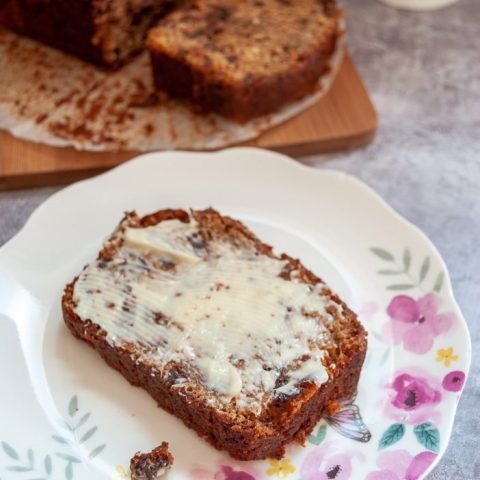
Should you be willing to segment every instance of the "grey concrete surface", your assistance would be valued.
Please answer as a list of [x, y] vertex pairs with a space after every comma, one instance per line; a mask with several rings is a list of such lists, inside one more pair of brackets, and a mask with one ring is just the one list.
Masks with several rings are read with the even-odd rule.
[[[423, 230], [435, 244], [448, 265], [456, 297], [470, 327], [474, 353], [470, 377], [460, 403], [448, 450], [427, 480], [480, 480], [480, 360], [477, 353], [480, 348], [480, 39], [480, 2], [476, 0], [461, 0], [453, 6], [436, 12], [416, 13], [396, 10], [372, 0], [344, 0], [347, 13], [350, 50], [364, 78], [379, 113], [380, 123], [375, 142], [365, 149], [329, 155], [307, 157], [299, 160], [311, 166], [341, 170], [359, 177], [373, 188], [405, 217]], [[58, 189], [45, 188], [33, 190], [0, 193], [0, 245], [13, 236], [21, 227], [33, 209]]]

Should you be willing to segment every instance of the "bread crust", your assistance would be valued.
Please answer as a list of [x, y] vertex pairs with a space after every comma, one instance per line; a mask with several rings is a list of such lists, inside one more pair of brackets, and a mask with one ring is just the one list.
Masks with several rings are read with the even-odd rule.
[[190, 102], [194, 109], [202, 113], [214, 112], [232, 120], [244, 123], [253, 118], [273, 112], [289, 102], [302, 98], [309, 93], [313, 92], [317, 86], [319, 78], [330, 71], [328, 61], [336, 46], [336, 39], [331, 38], [327, 53], [319, 50], [313, 51], [306, 58], [304, 62], [294, 65], [287, 71], [267, 76], [252, 78], [246, 76], [243, 81], [219, 80], [207, 72], [196, 69], [180, 58], [176, 58], [154, 47], [149, 49], [155, 86], [157, 90], [167, 92], [169, 96]]
[[[355, 394], [367, 348], [367, 334], [353, 312], [334, 294], [330, 292], [331, 299], [341, 307], [341, 315], [334, 323], [333, 332], [334, 344], [328, 352], [325, 363], [330, 379], [320, 387], [308, 381], [301, 384], [297, 395], [285, 398], [277, 397], [269, 403], [268, 407], [259, 417], [238, 423], [233, 415], [209, 405], [201, 396], [187, 395], [182, 391], [171, 387], [175, 381], [175, 370], [163, 378], [155, 373], [154, 367], [141, 359], [133, 344], [116, 346], [109, 343], [103, 330], [88, 319], [82, 319], [75, 313], [73, 297], [76, 278], [65, 287], [62, 299], [63, 319], [74, 336], [80, 339], [96, 350], [109, 366], [120, 372], [131, 384], [145, 389], [163, 409], [175, 415], [217, 449], [226, 451], [233, 457], [240, 460], [253, 460], [269, 458], [281, 458], [285, 452], [285, 446], [293, 441], [303, 444], [317, 423], [327, 411], [330, 415], [340, 400], [351, 398]], [[215, 229], [215, 235], [232, 234], [242, 242], [253, 242], [261, 253], [273, 256], [271, 247], [263, 243], [251, 232], [239, 222], [209, 210], [193, 212], [193, 216], [207, 228]], [[182, 210], [163, 210], [141, 218], [132, 211], [124, 219], [130, 227], [150, 226], [167, 219], [175, 218], [185, 222], [189, 219], [188, 213]], [[314, 284], [321, 280], [302, 266], [300, 262], [283, 254], [281, 258], [290, 262], [291, 269], [298, 269], [304, 282]], [[99, 259], [110, 257], [111, 253], [106, 246], [99, 254]], [[330, 369], [332, 362], [336, 366]]]

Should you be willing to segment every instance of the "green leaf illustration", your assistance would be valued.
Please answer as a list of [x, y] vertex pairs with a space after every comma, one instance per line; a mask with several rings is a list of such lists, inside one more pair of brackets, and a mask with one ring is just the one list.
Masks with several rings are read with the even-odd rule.
[[80, 443], [84, 443], [86, 441], [90, 438], [91, 438], [93, 434], [97, 431], [98, 428], [99, 427], [95, 426], [90, 429], [81, 437], [80, 442]]
[[69, 462], [66, 467], [65, 472], [65, 476], [66, 480], [72, 480], [73, 478], [73, 467], [71, 462]]
[[67, 444], [71, 443], [68, 439], [59, 435], [52, 435], [52, 439], [53, 439], [59, 443], [63, 444]]
[[78, 400], [77, 395], [74, 395], [71, 399], [68, 406], [68, 411], [70, 416], [73, 417], [74, 415], [78, 409]]
[[[52, 439], [65, 447], [68, 453], [59, 451], [52, 454], [47, 454], [43, 459], [43, 469], [40, 462], [40, 466], [35, 466], [35, 454], [32, 448], [26, 448], [25, 459], [21, 458], [18, 452], [7, 442], [1, 441], [1, 448], [10, 459], [17, 461], [17, 465], [11, 465], [4, 467], [7, 471], [22, 473], [19, 477], [28, 480], [51, 480], [54, 468], [55, 456], [64, 461], [65, 471], [65, 480], [73, 480], [74, 476], [74, 464], [81, 464], [84, 460], [83, 454], [77, 454], [81, 448], [80, 444], [85, 443], [92, 438], [98, 429], [98, 426], [86, 427], [87, 429], [80, 438], [75, 435], [75, 443], [73, 440], [73, 432], [85, 425], [91, 416], [90, 412], [84, 413], [80, 415], [77, 395], [73, 395], [68, 404], [68, 412], [70, 417], [75, 417], [77, 411], [79, 420], [75, 423], [75, 420], [60, 420], [60, 428], [64, 425], [72, 434], [67, 433], [66, 436], [55, 434], [51, 435]], [[97, 446], [90, 451], [88, 458], [92, 459], [99, 455], [107, 446], [105, 443]], [[55, 479], [60, 480], [58, 470], [56, 468]], [[72, 435], [72, 439], [68, 438]]]
[[423, 281], [427, 275], [430, 267], [430, 257], [427, 256], [424, 260], [421, 266], [419, 276], [419, 283], [423, 282]]
[[52, 471], [52, 462], [51, 457], [50, 455], [46, 455], [44, 460], [44, 464], [45, 472], [48, 474], [46, 475], [50, 475]]
[[428, 449], [434, 452], [438, 452], [439, 448], [440, 440], [440, 434], [438, 429], [434, 427], [430, 422], [427, 422], [422, 424], [414, 426], [414, 433], [419, 443]]
[[382, 248], [376, 247], [375, 247], [370, 248], [370, 249], [372, 253], [383, 260], [388, 261], [394, 261], [394, 257], [391, 253], [386, 250]]
[[398, 291], [409, 290], [415, 287], [415, 285], [411, 284], [394, 284], [386, 287], [388, 291], [389, 290], [394, 291]]
[[438, 293], [441, 291], [443, 285], [444, 277], [444, 272], [440, 272], [437, 277], [434, 285], [433, 290]]
[[400, 271], [396, 270], [391, 270], [385, 269], [387, 270], [381, 270], [377, 271], [378, 274], [383, 275], [398, 275], [403, 274], [406, 272], [401, 270]]
[[318, 446], [321, 442], [325, 439], [327, 431], [327, 426], [324, 422], [319, 428], [316, 434], [309, 437], [308, 441], [314, 445]]
[[82, 462], [81, 459], [71, 455], [59, 452], [58, 451], [55, 455], [58, 457], [71, 463], [80, 463]]
[[81, 418], [77, 425], [73, 428], [73, 430], [77, 430], [79, 428], [90, 418], [91, 414], [89, 411], [88, 413], [84, 414]]
[[27, 452], [27, 456], [30, 467], [33, 467], [34, 463], [34, 453], [32, 449], [30, 447]]
[[63, 420], [64, 421], [61, 421], [62, 426], [68, 430], [71, 431], [75, 430], [72, 427], [67, 421]]
[[410, 267], [411, 261], [411, 253], [409, 249], [410, 248], [405, 248], [404, 252], [403, 253], [403, 265], [405, 269], [406, 272], [408, 272]]
[[5, 453], [11, 458], [15, 460], [19, 460], [19, 456], [15, 449], [12, 447], [6, 442], [2, 441], [2, 447]]
[[[17, 461], [17, 465], [11, 465], [4, 467], [8, 471], [22, 473], [32, 472], [26, 475], [20, 477], [29, 480], [48, 480], [52, 478], [53, 468], [54, 461], [56, 457], [65, 461], [65, 480], [73, 480], [74, 474], [74, 464], [81, 464], [84, 460], [83, 455], [77, 455], [76, 450], [82, 448], [78, 445], [88, 442], [98, 430], [98, 426], [88, 427], [78, 441], [75, 435], [75, 442], [68, 438], [70, 434], [66, 436], [55, 434], [51, 435], [52, 439], [66, 447], [67, 451], [75, 453], [56, 452], [53, 454], [47, 454], [43, 459], [43, 470], [41, 466], [35, 466], [35, 454], [33, 448], [27, 448], [25, 456], [25, 460], [21, 459], [19, 453], [7, 442], [1, 440], [1, 448], [10, 459]], [[61, 426], [65, 425], [67, 429], [73, 432], [85, 425], [91, 416], [90, 411], [81, 415], [78, 415], [79, 419], [75, 425], [73, 421], [61, 421]], [[74, 417], [79, 410], [78, 403], [78, 398], [75, 394], [70, 400], [68, 404], [68, 412], [70, 417]], [[92, 459], [99, 455], [106, 448], [106, 444], [101, 444], [91, 450], [88, 457]], [[54, 476], [58, 478], [58, 471]]]
[[379, 445], [379, 449], [383, 449], [388, 447], [396, 443], [402, 439], [405, 433], [405, 426], [402, 424], [396, 423], [398, 424], [392, 424], [383, 434], [380, 440]]
[[21, 466], [8, 466], [6, 469], [10, 471], [19, 472], [28, 472], [32, 470], [32, 468], [31, 467]]
[[102, 452], [106, 446], [106, 444], [102, 444], [93, 449], [90, 453], [88, 457], [90, 459], [92, 459]]

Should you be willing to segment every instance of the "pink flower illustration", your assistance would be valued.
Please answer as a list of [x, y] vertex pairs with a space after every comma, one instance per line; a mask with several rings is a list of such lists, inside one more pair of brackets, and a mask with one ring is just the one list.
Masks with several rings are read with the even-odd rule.
[[398, 344], [403, 343], [404, 348], [408, 351], [419, 354], [423, 354], [427, 352], [432, 348], [435, 337], [448, 331], [452, 326], [454, 322], [454, 316], [452, 312], [442, 313], [438, 313], [440, 301], [440, 297], [433, 293], [429, 293], [415, 301], [411, 296], [401, 295], [394, 297], [387, 308], [387, 312], [393, 322], [390, 323], [391, 333], [391, 338], [394, 344]]
[[253, 467], [249, 463], [236, 461], [231, 459], [224, 459], [219, 462], [218, 467], [215, 471], [208, 469], [198, 468], [192, 469], [189, 473], [189, 478], [192, 480], [254, 480], [261, 478], [261, 474]]
[[300, 470], [300, 475], [303, 480], [327, 480], [331, 479], [340, 480], [346, 480], [350, 478], [352, 472], [351, 455], [347, 452], [334, 449], [328, 441], [325, 445], [308, 453], [303, 461]]
[[388, 399], [385, 403], [384, 410], [386, 415], [400, 423], [413, 424], [423, 423], [427, 420], [433, 423], [438, 423], [440, 414], [435, 409], [441, 400], [441, 395], [440, 388], [436, 379], [430, 376], [421, 369], [413, 367], [405, 371], [398, 372], [393, 382], [388, 385]]
[[442, 382], [443, 388], [448, 391], [455, 392], [462, 390], [465, 382], [465, 373], [461, 371], [452, 371], [445, 376]]
[[380, 470], [369, 473], [365, 480], [418, 480], [426, 472], [437, 456], [436, 454], [428, 451], [422, 452], [414, 457], [410, 453], [404, 450], [389, 452], [384, 452], [378, 455], [376, 463]]
[[219, 471], [215, 473], [214, 479], [217, 480], [255, 480], [255, 478], [252, 474], [247, 472], [243, 470], [235, 470], [233, 467], [226, 465], [221, 466]]

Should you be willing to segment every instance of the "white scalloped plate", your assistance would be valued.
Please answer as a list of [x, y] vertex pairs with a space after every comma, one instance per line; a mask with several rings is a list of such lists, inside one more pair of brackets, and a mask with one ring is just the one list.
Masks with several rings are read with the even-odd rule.
[[[401, 218], [364, 184], [340, 172], [309, 169], [282, 155], [256, 149], [238, 148], [216, 153], [155, 153], [144, 155], [101, 176], [75, 184], [53, 196], [36, 210], [21, 232], [0, 250], [0, 380], [2, 387], [0, 418], [0, 473], [3, 478], [24, 480], [36, 478], [88, 480], [96, 478], [124, 478], [130, 457], [138, 450], [147, 451], [167, 439], [177, 460], [169, 479], [227, 480], [420, 479], [432, 468], [447, 447], [457, 404], [470, 363], [471, 347], [467, 326], [454, 299], [446, 268], [435, 248], [421, 232]], [[354, 404], [346, 405], [339, 416], [319, 424], [305, 446], [291, 445], [282, 461], [237, 462], [210, 447], [174, 417], [160, 410], [145, 392], [130, 385], [84, 344], [74, 339], [64, 326], [59, 305], [63, 287], [95, 254], [124, 211], [134, 209], [143, 214], [167, 207], [200, 208], [209, 206], [240, 219], [278, 250], [295, 255], [329, 283], [355, 309], [369, 332], [369, 351]]]

